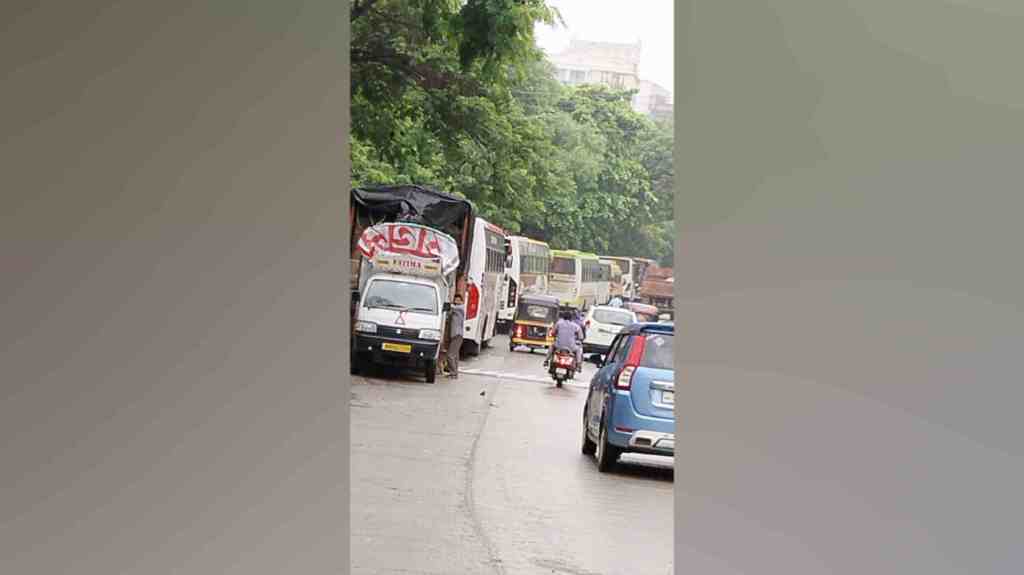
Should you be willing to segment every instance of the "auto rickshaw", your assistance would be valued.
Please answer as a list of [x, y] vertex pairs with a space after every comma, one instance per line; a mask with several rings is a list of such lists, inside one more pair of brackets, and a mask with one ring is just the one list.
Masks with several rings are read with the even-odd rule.
[[519, 297], [519, 301], [514, 315], [510, 333], [510, 351], [514, 351], [518, 347], [528, 347], [531, 353], [535, 349], [546, 349], [553, 344], [551, 329], [557, 321], [560, 307], [558, 298], [551, 296], [531, 294], [524, 294]]

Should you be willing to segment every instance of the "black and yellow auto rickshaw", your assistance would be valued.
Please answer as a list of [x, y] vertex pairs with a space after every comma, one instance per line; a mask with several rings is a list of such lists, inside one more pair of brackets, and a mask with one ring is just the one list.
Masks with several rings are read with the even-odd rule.
[[546, 349], [554, 342], [550, 332], [557, 320], [560, 307], [558, 298], [544, 295], [524, 294], [519, 297], [519, 301], [514, 315], [510, 333], [510, 351], [514, 351], [518, 347], [528, 347], [531, 352], [535, 349]]

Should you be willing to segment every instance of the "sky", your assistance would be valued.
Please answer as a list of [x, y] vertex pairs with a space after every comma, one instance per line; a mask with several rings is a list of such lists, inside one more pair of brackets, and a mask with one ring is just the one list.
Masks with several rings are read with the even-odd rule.
[[639, 40], [643, 43], [639, 74], [642, 79], [652, 81], [671, 91], [674, 87], [674, 56], [673, 45], [674, 31], [673, 0], [548, 0], [548, 4], [560, 10], [566, 27], [553, 28], [545, 25], [537, 26], [536, 33], [538, 44], [549, 53], [556, 53], [568, 46], [570, 39], [574, 36], [581, 40], [631, 43]]

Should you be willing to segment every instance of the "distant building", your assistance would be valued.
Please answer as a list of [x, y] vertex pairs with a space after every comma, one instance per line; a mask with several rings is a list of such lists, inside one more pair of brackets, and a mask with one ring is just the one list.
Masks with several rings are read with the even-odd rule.
[[632, 44], [587, 41], [572, 39], [567, 49], [562, 52], [548, 57], [554, 67], [557, 80], [566, 85], [596, 84], [615, 89], [637, 90], [632, 102], [634, 110], [656, 118], [671, 117], [673, 111], [671, 93], [666, 89], [652, 82], [641, 80], [639, 76], [639, 66], [642, 47], [640, 43]]
[[639, 84], [639, 88], [638, 92], [634, 98], [633, 105], [638, 112], [646, 114], [657, 119], [671, 119], [673, 114], [673, 105], [671, 92], [667, 89], [653, 82], [641, 80]]
[[555, 68], [556, 79], [567, 85], [599, 84], [618, 89], [638, 89], [640, 81], [638, 73], [641, 50], [641, 44], [625, 44], [587, 41], [572, 39], [567, 50], [549, 57]]

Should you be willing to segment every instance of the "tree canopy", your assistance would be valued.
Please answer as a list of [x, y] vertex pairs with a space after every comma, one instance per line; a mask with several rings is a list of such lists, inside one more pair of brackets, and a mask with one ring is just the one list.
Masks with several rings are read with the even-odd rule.
[[420, 183], [463, 196], [474, 202], [482, 216], [505, 229], [549, 242], [555, 248], [572, 248], [608, 255], [649, 257], [671, 266], [673, 246], [672, 127], [657, 123], [630, 108], [631, 93], [598, 86], [565, 87], [557, 81], [533, 38], [536, 23], [560, 23], [560, 15], [543, 0], [360, 0], [352, 3], [352, 120], [351, 145], [353, 185], [384, 183]]

